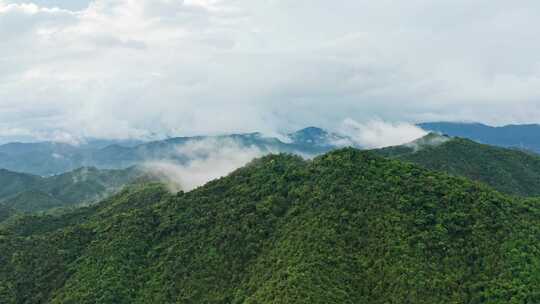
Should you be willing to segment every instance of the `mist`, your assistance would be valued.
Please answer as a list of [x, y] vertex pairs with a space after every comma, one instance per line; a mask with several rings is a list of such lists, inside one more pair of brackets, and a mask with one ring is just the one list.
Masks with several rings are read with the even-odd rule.
[[411, 148], [416, 152], [417, 152], [427, 147], [432, 147], [441, 145], [451, 140], [451, 139], [452, 138], [433, 133], [432, 136], [426, 136], [419, 139], [406, 144], [405, 143], [406, 146]]
[[[280, 153], [267, 146], [263, 147], [252, 145], [247, 145], [232, 138], [212, 137], [201, 139], [195, 139], [185, 143], [177, 145], [172, 152], [161, 158], [149, 159], [143, 163], [142, 167], [144, 171], [166, 184], [171, 192], [190, 191], [212, 180], [225, 176], [248, 163], [252, 160], [270, 153]], [[414, 125], [406, 123], [392, 123], [381, 120], [371, 120], [363, 123], [347, 118], [336, 131], [341, 137], [335, 142], [330, 139], [331, 143], [337, 148], [345, 146], [353, 146], [368, 149], [404, 144], [408, 144], [429, 133]], [[295, 153], [307, 159], [311, 158], [315, 155], [306, 155], [296, 151]]]
[[364, 122], [359, 122], [353, 119], [349, 118], [344, 120], [339, 130], [340, 133], [348, 137], [357, 145], [363, 148], [369, 149], [406, 144], [411, 142], [428, 134], [428, 132], [413, 124], [401, 122], [395, 123], [385, 121], [377, 119]]
[[225, 139], [211, 138], [201, 140], [193, 141], [180, 145], [176, 149], [176, 155], [189, 158], [187, 162], [182, 164], [173, 160], [154, 160], [145, 162], [142, 166], [143, 170], [165, 183], [171, 192], [186, 191], [190, 191], [205, 184], [210, 181], [227, 175], [237, 169], [245, 165], [255, 158], [263, 156], [271, 151], [253, 146], [247, 147], [232, 139]]

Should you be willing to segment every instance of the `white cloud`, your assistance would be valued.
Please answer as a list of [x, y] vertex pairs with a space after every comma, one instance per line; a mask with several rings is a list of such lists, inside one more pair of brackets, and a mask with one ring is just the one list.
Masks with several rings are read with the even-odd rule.
[[358, 145], [364, 148], [380, 148], [390, 146], [394, 146], [409, 143], [428, 134], [426, 131], [414, 125], [406, 123], [390, 123], [379, 120], [373, 120], [366, 123], [360, 123], [352, 119], [346, 119], [342, 125], [341, 132], [349, 137]]
[[385, 1], [346, 0], [337, 2], [317, 0], [284, 1], [210, 0], [112, 0], [78, 1], [76, 7], [62, 5], [61, 1], [43, 0], [35, 4], [0, 0], [0, 120], [13, 129], [72, 133], [74, 137], [140, 137], [152, 132], [183, 135], [251, 131], [273, 132], [313, 125], [333, 128], [347, 116], [363, 122], [379, 116], [386, 121], [415, 121], [437, 119], [478, 120], [495, 124], [515, 122], [537, 122], [540, 115], [540, 58], [538, 54], [540, 25], [535, 13], [540, 7], [537, 1], [510, 2], [501, 0]]
[[23, 4], [32, 3], [39, 6], [53, 8], [59, 8], [71, 10], [76, 11], [85, 9], [89, 4], [92, 0], [68, 0], [70, 1], [62, 0], [31, 0], [33, 1], [25, 0], [12, 0], [8, 3]]
[[426, 136], [411, 142], [404, 144], [412, 149], [416, 151], [415, 152], [427, 147], [434, 146], [438, 146], [443, 144], [451, 140], [451, 139], [452, 138], [441, 135], [438, 135], [434, 136]]
[[[44, 8], [31, 3], [15, 4], [5, 4], [0, 1], [0, 35], [8, 47], [4, 47], [4, 51], [16, 51], [16, 49], [11, 49], [9, 43], [22, 41], [26, 47], [30, 47], [28, 43], [39, 39], [50, 34], [51, 32], [60, 30], [65, 26], [72, 24], [77, 21], [76, 13], [70, 11], [57, 8]], [[34, 34], [31, 38], [26, 36]], [[22, 40], [26, 38], [30, 40]]]
[[177, 152], [179, 156], [186, 157], [192, 160], [185, 164], [179, 164], [178, 162], [170, 160], [148, 161], [142, 167], [148, 172], [159, 178], [168, 185], [171, 191], [176, 192], [180, 190], [189, 191], [210, 181], [227, 175], [238, 168], [243, 166], [255, 158], [260, 157], [267, 153], [255, 147], [247, 147], [229, 139], [208, 139], [204, 140], [190, 142], [184, 145], [178, 146]]

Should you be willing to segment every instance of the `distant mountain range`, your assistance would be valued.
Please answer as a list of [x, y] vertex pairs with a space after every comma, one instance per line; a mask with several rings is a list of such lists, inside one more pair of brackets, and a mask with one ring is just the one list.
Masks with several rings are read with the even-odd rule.
[[510, 125], [499, 127], [494, 127], [479, 123], [434, 122], [418, 124], [418, 126], [426, 130], [437, 132], [451, 136], [466, 138], [482, 143], [492, 145], [527, 150], [540, 153], [540, 125], [536, 124], [514, 125]]
[[178, 150], [192, 144], [208, 143], [211, 149], [219, 149], [232, 144], [240, 148], [255, 148], [267, 153], [297, 153], [307, 155], [317, 155], [336, 148], [338, 143], [348, 139], [318, 128], [311, 127], [290, 134], [287, 143], [276, 138], [265, 137], [258, 133], [209, 137], [181, 137], [145, 143], [98, 141], [78, 146], [51, 142], [33, 143], [11, 143], [0, 146], [0, 167], [8, 169], [0, 169], [0, 222], [16, 214], [41, 212], [59, 208], [72, 207], [94, 203], [119, 191], [126, 185], [137, 182], [162, 181], [168, 178], [144, 166], [146, 162], [169, 160], [180, 164], [207, 156], [199, 153]]
[[280, 152], [295, 153], [306, 155], [316, 155], [327, 152], [347, 143], [352, 143], [347, 137], [332, 133], [319, 128], [309, 127], [290, 134], [283, 141], [277, 138], [264, 136], [260, 133], [238, 134], [219, 136], [176, 137], [163, 140], [144, 143], [133, 142], [95, 141], [91, 144], [79, 145], [52, 142], [30, 143], [8, 143], [0, 146], [0, 167], [13, 171], [46, 176], [71, 171], [81, 167], [96, 167], [102, 169], [122, 169], [148, 161], [168, 159], [180, 162], [187, 162], [191, 157], [178, 151], [179, 148], [189, 143], [194, 143], [209, 140], [218, 145], [233, 143], [241, 147], [250, 147], [276, 153]]
[[[123, 169], [149, 161], [162, 160], [170, 160], [181, 163], [187, 162], [195, 157], [180, 151], [189, 144], [210, 141], [218, 147], [232, 143], [241, 148], [255, 148], [265, 152], [277, 153], [282, 152], [313, 156], [321, 154], [345, 146], [352, 146], [362, 148], [354, 143], [349, 137], [315, 127], [308, 127], [281, 138], [269, 137], [259, 133], [236, 134], [216, 136], [175, 137], [151, 142], [102, 140], [94, 139], [80, 145], [51, 142], [29, 143], [11, 143], [0, 145], [0, 167], [12, 171], [47, 176], [68, 172], [83, 167], [95, 167], [101, 169]], [[423, 129], [455, 137], [467, 138], [477, 142], [497, 146], [533, 152], [540, 153], [540, 125], [513, 125], [502, 127], [493, 127], [477, 123], [430, 122], [417, 125]]]
[[[428, 169], [468, 178], [486, 184], [503, 193], [527, 197], [540, 196], [540, 155], [516, 150], [481, 144], [467, 139], [451, 137], [431, 133], [424, 137], [404, 145], [372, 150], [376, 154], [385, 157], [414, 163]], [[132, 167], [125, 169], [98, 169], [91, 167], [84, 167], [65, 173], [47, 177], [9, 171], [4, 169], [0, 169], [0, 182], [3, 186], [0, 190], [0, 222], [17, 213], [32, 213], [59, 208], [79, 206], [83, 204], [90, 204], [117, 192], [128, 184], [157, 181], [169, 182], [171, 177], [161, 174], [154, 169], [139, 167]], [[306, 132], [309, 136], [299, 137], [304, 134], [296, 134], [296, 144], [303, 142], [308, 147], [317, 145], [324, 149], [331, 149], [331, 146], [325, 146], [327, 134], [313, 128]]]

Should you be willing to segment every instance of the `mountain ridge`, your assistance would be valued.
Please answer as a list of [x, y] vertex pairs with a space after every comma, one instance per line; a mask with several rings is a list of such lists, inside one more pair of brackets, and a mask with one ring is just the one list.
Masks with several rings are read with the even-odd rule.
[[[74, 170], [79, 167], [94, 166], [103, 169], [121, 169], [140, 164], [146, 161], [152, 161], [164, 159], [170, 159], [181, 163], [190, 160], [186, 156], [179, 153], [178, 149], [187, 144], [206, 140], [211, 141], [231, 141], [242, 147], [259, 149], [263, 151], [274, 152], [296, 153], [312, 157], [345, 146], [361, 147], [347, 136], [332, 132], [316, 127], [307, 127], [279, 138], [275, 137], [268, 137], [259, 132], [211, 136], [174, 137], [146, 142], [94, 140], [92, 144], [76, 146], [63, 143], [44, 142], [40, 143], [13, 143], [0, 145], [0, 168], [5, 168], [12, 171], [28, 173], [44, 176], [53, 175]], [[540, 125], [510, 125], [502, 127], [493, 127], [478, 123], [423, 123], [416, 125], [424, 129], [459, 137], [468, 138], [481, 143], [510, 148], [540, 153]]]
[[426, 136], [411, 143], [399, 146], [383, 148], [374, 151], [380, 155], [414, 163], [426, 168], [458, 176], [462, 176], [485, 183], [504, 193], [523, 196], [540, 196], [540, 155], [529, 153], [522, 151], [482, 144], [464, 138], [443, 136], [431, 133]]
[[[74, 170], [80, 167], [97, 167], [101, 169], [122, 169], [149, 161], [168, 159], [180, 162], [185, 162], [190, 159], [178, 152], [178, 148], [190, 143], [195, 143], [203, 141], [231, 141], [241, 147], [261, 149], [263, 151], [276, 152], [299, 153], [305, 155], [317, 155], [339, 147], [336, 140], [346, 138], [319, 128], [312, 127], [299, 130], [285, 136], [291, 140], [283, 141], [275, 137], [267, 137], [257, 132], [251, 133], [211, 136], [174, 137], [125, 146], [120, 143], [111, 143], [105, 146], [95, 145], [83, 145], [79, 147], [63, 143], [46, 142], [38, 143], [13, 143], [0, 145], [0, 168], [5, 168], [12, 171], [35, 174], [43, 176], [54, 175]], [[326, 137], [319, 136], [324, 133]]]
[[441, 122], [431, 122], [429, 123], [421, 123], [417, 125], [426, 130], [437, 132], [444, 134], [470, 139], [481, 143], [504, 147], [529, 150], [540, 154], [540, 124], [513, 124], [497, 127], [490, 126], [480, 123]]
[[0, 180], [5, 185], [0, 192], [0, 205], [20, 213], [31, 213], [45, 211], [56, 208], [69, 207], [92, 203], [118, 191], [128, 184], [144, 177], [146, 173], [137, 168], [131, 168], [120, 170], [101, 170], [94, 168], [83, 167], [73, 171], [50, 177], [43, 177], [22, 173], [12, 172], [5, 169], [0, 169]]

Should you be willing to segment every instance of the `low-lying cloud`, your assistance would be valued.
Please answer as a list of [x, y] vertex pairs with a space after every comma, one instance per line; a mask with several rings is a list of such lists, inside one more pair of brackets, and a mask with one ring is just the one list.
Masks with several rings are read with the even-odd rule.
[[415, 152], [419, 151], [424, 148], [429, 147], [438, 146], [443, 144], [451, 140], [451, 138], [446, 136], [440, 135], [434, 135], [432, 136], [426, 136], [419, 139], [406, 144], [404, 144], [408, 147], [412, 148]]
[[357, 145], [363, 148], [379, 148], [404, 144], [409, 143], [428, 134], [428, 132], [412, 124], [406, 123], [391, 123], [380, 120], [372, 120], [364, 123], [358, 122], [349, 118], [344, 121], [340, 129], [341, 133], [347, 136]]
[[[149, 160], [142, 165], [144, 170], [167, 185], [170, 191], [175, 192], [182, 191], [190, 191], [212, 180], [225, 176], [248, 163], [252, 160], [270, 153], [278, 153], [267, 147], [250, 146], [230, 138], [213, 137], [197, 140], [192, 140], [184, 144], [179, 144], [173, 154], [168, 155], [168, 159]], [[366, 123], [360, 123], [351, 119], [347, 119], [343, 123], [339, 132], [351, 139], [342, 139], [348, 142], [337, 146], [351, 145], [366, 148], [376, 148], [409, 143], [427, 134], [427, 132], [416, 126], [404, 123], [390, 123], [379, 120], [373, 120]], [[301, 156], [308, 158], [305, 154]], [[181, 159], [188, 161], [179, 161]]]
[[189, 191], [210, 181], [227, 175], [240, 167], [245, 165], [255, 158], [263, 156], [269, 152], [253, 146], [246, 146], [232, 139], [222, 139], [212, 138], [201, 140], [193, 141], [178, 146], [177, 150], [178, 156], [186, 157], [190, 160], [182, 164], [176, 161], [170, 160], [164, 160], [148, 161], [142, 166], [144, 170], [164, 182], [172, 192], [185, 191]]

